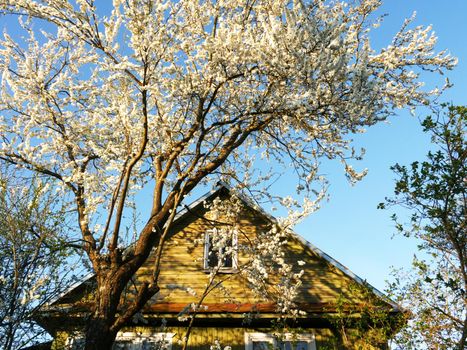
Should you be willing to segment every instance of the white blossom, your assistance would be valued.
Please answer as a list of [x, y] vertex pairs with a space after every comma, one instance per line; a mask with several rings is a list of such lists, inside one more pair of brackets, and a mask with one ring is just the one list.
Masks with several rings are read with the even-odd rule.
[[[273, 264], [279, 266], [280, 311], [292, 310], [299, 277], [285, 261], [282, 249], [292, 226], [317, 209], [326, 195], [327, 182], [318, 172], [322, 157], [341, 160], [350, 182], [359, 181], [367, 173], [353, 169], [348, 158], [358, 158], [347, 135], [360, 132], [387, 117], [396, 108], [430, 103], [443, 89], [427, 90], [419, 79], [421, 69], [440, 73], [455, 66], [456, 60], [445, 51], [435, 52], [436, 37], [430, 27], [413, 26], [413, 18], [407, 20], [389, 45], [379, 51], [372, 49], [369, 28], [382, 22], [368, 20], [381, 3], [377, 0], [363, 0], [347, 4], [333, 1], [239, 0], [208, 1], [180, 0], [113, 1], [113, 9], [105, 17], [88, 1], [1, 0], [1, 13], [24, 13], [27, 19], [20, 22], [21, 41], [5, 30], [0, 45], [0, 159], [54, 178], [60, 191], [76, 205], [79, 218], [77, 222], [89, 257], [95, 266], [104, 262], [101, 258], [121, 242], [119, 221], [134, 207], [129, 197], [153, 192], [151, 220], [161, 214], [162, 229], [166, 216], [173, 218], [182, 199], [194, 189], [221, 180], [244, 192], [250, 191], [257, 203], [268, 202], [286, 213], [266, 232], [260, 233], [251, 252], [259, 257], [249, 263], [247, 278], [254, 289], [258, 280], [270, 278]], [[223, 210], [219, 201], [210, 207], [211, 221], [225, 218], [231, 225], [220, 229], [216, 246], [222, 247], [234, 231], [240, 232], [235, 209]], [[296, 193], [276, 194], [269, 188], [282, 173], [296, 183]], [[147, 243], [155, 241], [140, 235], [135, 237], [135, 247], [145, 257], [151, 248]], [[161, 233], [148, 219], [148, 234], [153, 238]], [[34, 25], [37, 17], [50, 25], [39, 31]], [[208, 275], [208, 284], [214, 279], [215, 272]]]

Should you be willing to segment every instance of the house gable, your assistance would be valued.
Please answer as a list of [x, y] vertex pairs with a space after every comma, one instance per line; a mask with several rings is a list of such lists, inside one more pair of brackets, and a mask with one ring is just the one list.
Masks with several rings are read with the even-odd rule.
[[[252, 319], [250, 326], [261, 327], [265, 330], [280, 315], [274, 295], [274, 288], [279, 282], [279, 276], [271, 275], [269, 279], [270, 295], [260, 295], [255, 292], [242, 269], [250, 259], [247, 247], [259, 236], [268, 230], [275, 222], [273, 218], [244, 198], [222, 185], [207, 194], [191, 205], [184, 208], [177, 216], [167, 238], [162, 255], [159, 279], [160, 292], [145, 306], [142, 312], [145, 326], [159, 325], [163, 317], [169, 327], [183, 327], [187, 325], [183, 316], [192, 312], [191, 305], [198, 303], [206, 288], [209, 278], [209, 273], [204, 266], [205, 250], [205, 233], [224, 220], [222, 216], [213, 219], [213, 214], [209, 206], [215, 199], [225, 202], [234, 197], [241, 201], [235, 219], [240, 228], [237, 239], [238, 247], [238, 270], [234, 273], [219, 273], [216, 277], [215, 282], [222, 280], [221, 284], [206, 295], [197, 311], [196, 327], [217, 327], [245, 327], [244, 323], [245, 317]], [[326, 328], [330, 326], [328, 316], [336, 313], [344, 300], [347, 305], [360, 305], [368, 301], [350, 286], [355, 285], [369, 288], [370, 294], [388, 310], [395, 313], [400, 312], [397, 306], [374, 288], [366, 286], [364, 282], [335, 260], [293, 232], [289, 233], [284, 249], [284, 260], [293, 265], [297, 272], [303, 270], [300, 286], [296, 290], [295, 307], [303, 312], [298, 315], [295, 325], [302, 327]], [[63, 317], [63, 310], [67, 311], [67, 318], [76, 321], [69, 323], [79, 326], [92, 300], [92, 291], [94, 287], [92, 276], [86, 282], [76, 286], [52, 304], [48, 311], [48, 316], [41, 319], [41, 324], [54, 333], [63, 326], [60, 321]], [[125, 298], [132, 298], [136, 292], [135, 286], [152, 278], [155, 256], [154, 251], [138, 272], [124, 295]], [[137, 320], [131, 327], [144, 324]], [[255, 333], [258, 327], [249, 331]]]
[[[160, 282], [161, 290], [159, 302], [149, 306], [155, 311], [161, 310], [164, 303], [172, 304], [172, 310], [176, 310], [175, 305], [196, 302], [208, 281], [208, 275], [204, 268], [204, 234], [213, 227], [213, 223], [205, 219], [210, 213], [199, 201], [195, 206], [190, 207], [180, 215], [173, 228], [164, 250], [161, 269]], [[345, 291], [347, 286], [353, 284], [368, 286], [364, 281], [335, 260], [293, 232], [289, 232], [286, 245], [284, 249], [286, 262], [292, 265], [297, 272], [303, 269], [302, 284], [299, 288], [296, 300], [297, 304], [311, 311], [330, 311], [338, 298], [344, 297], [357, 303], [362, 301]], [[236, 309], [238, 313], [244, 313], [250, 306], [256, 310], [272, 312], [274, 307], [269, 299], [255, 295], [242, 273], [228, 275], [219, 274], [224, 281], [221, 289], [212, 291], [204, 300], [203, 305], [211, 304], [211, 310], [207, 309], [204, 313], [213, 313], [224, 305], [222, 310]], [[243, 205], [238, 213], [238, 222], [242, 230], [238, 235], [238, 264], [240, 269], [247, 264], [250, 258], [240, 247], [248, 247], [260, 234], [268, 231], [275, 219], [244, 198], [231, 192], [227, 187], [222, 186], [205, 198], [203, 202], [209, 202], [219, 197], [225, 202], [233, 195], [240, 199]], [[374, 294], [395, 310], [399, 307], [370, 285], [369, 287]], [[145, 265], [141, 272], [150, 276], [154, 261], [152, 256]], [[277, 283], [271, 275], [271, 284]], [[196, 292], [196, 296], [190, 295], [190, 292]]]

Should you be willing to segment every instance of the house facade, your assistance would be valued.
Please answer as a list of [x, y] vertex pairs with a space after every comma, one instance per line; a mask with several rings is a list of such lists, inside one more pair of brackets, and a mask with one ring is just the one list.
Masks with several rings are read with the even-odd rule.
[[[128, 325], [118, 333], [115, 349], [182, 349], [186, 338], [188, 349], [228, 349], [237, 350], [280, 349], [312, 350], [335, 349], [385, 349], [388, 336], [397, 330], [403, 317], [399, 307], [332, 258], [293, 232], [289, 232], [279, 243], [282, 247], [282, 260], [293, 269], [285, 273], [273, 259], [263, 265], [270, 269], [259, 280], [252, 277], [259, 269], [253, 261], [262, 254], [271, 228], [275, 223], [274, 219], [245, 198], [233, 192], [226, 186], [220, 186], [182, 210], [178, 214], [166, 241], [162, 255], [159, 279], [160, 291]], [[53, 349], [79, 349], [82, 342], [82, 328], [93, 301], [94, 279], [90, 276], [72, 287], [43, 310], [38, 322], [54, 336]], [[140, 269], [123, 297], [132, 298], [140, 283], [152, 277], [156, 255], [152, 255]], [[293, 298], [287, 297], [283, 287], [285, 279], [291, 286]], [[224, 216], [222, 208], [228, 208], [227, 203], [235, 203]]]

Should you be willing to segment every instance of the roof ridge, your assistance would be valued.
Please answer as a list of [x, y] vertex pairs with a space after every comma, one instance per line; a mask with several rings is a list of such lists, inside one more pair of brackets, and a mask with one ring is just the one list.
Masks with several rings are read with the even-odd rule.
[[[172, 223], [173, 224], [180, 220], [194, 210], [196, 207], [215, 196], [219, 192], [223, 189], [227, 190], [229, 194], [234, 195], [242, 201], [246, 206], [262, 215], [272, 222], [277, 223], [278, 221], [275, 217], [265, 211], [261, 206], [254, 202], [248, 197], [224, 182], [218, 181], [213, 188], [185, 207], [176, 214]], [[394, 311], [403, 311], [403, 308], [365, 280], [354, 273], [344, 265], [292, 230], [288, 230], [292, 237], [298, 240], [317, 255], [326, 261], [362, 286], [370, 288], [374, 294], [393, 307]], [[49, 305], [55, 303], [60, 299], [75, 289], [95, 275], [93, 272], [84, 277], [81, 281], [76, 282], [48, 304]], [[131, 247], [130, 245], [127, 249]]]

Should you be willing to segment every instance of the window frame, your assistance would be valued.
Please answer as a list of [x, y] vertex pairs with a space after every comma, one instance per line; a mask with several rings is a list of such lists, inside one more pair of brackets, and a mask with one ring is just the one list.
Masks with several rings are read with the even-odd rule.
[[[159, 341], [165, 339], [167, 340], [167, 350], [172, 350], [173, 337], [175, 336], [175, 333], [165, 332], [144, 332], [122, 331], [117, 333], [115, 340], [115, 344], [119, 341], [130, 341], [132, 345], [138, 345], [143, 343], [143, 341], [148, 340]], [[80, 343], [84, 341], [84, 334], [79, 334], [67, 338], [66, 344], [66, 349], [80, 349], [82, 345]]]
[[132, 345], [136, 345], [141, 344], [145, 341], [150, 340], [157, 342], [162, 340], [167, 341], [167, 350], [172, 350], [172, 341], [175, 333], [162, 332], [138, 333], [138, 332], [127, 331], [125, 332], [119, 332], [115, 340], [116, 342], [121, 341], [130, 341]]
[[283, 338], [279, 339], [270, 333], [254, 332], [250, 333], [246, 331], [244, 336], [245, 340], [245, 350], [253, 350], [253, 342], [267, 342], [271, 344], [275, 350], [277, 349], [278, 341], [307, 341], [307, 350], [316, 350], [316, 343], [314, 333], [309, 333], [297, 334], [287, 333], [283, 334]]
[[[225, 266], [220, 266], [217, 272], [224, 273], [236, 273], [238, 270], [238, 234], [237, 230], [233, 230], [232, 235], [232, 266], [224, 267]], [[210, 237], [213, 235], [218, 234], [218, 228], [213, 228], [205, 231], [204, 235], [203, 268], [205, 272], [211, 272], [215, 267], [209, 266], [210, 241]]]

